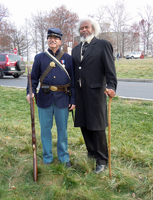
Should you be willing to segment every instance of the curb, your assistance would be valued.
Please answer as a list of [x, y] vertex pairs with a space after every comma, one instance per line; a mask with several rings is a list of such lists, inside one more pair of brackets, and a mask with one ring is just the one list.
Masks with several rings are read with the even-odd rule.
[[134, 82], [153, 82], [153, 79], [138, 79], [130, 78], [132, 79], [126, 78], [118, 78], [117, 81], [121, 81]]
[[118, 97], [121, 99], [126, 99], [124, 100], [128, 99], [126, 100], [137, 101], [152, 101], [153, 103], [153, 99], [147, 99], [141, 98], [129, 97], [117, 96]]

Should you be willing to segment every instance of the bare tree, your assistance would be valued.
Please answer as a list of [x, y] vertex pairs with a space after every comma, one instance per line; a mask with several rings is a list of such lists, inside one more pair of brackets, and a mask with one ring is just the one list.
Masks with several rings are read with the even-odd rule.
[[105, 6], [101, 6], [97, 9], [97, 13], [94, 15], [89, 15], [89, 17], [93, 18], [98, 22], [100, 26], [101, 32], [99, 36], [100, 39], [104, 39], [110, 41], [113, 45], [113, 41], [111, 35], [111, 24], [107, 17], [108, 17], [107, 14], [107, 7]]
[[107, 22], [106, 13], [107, 15], [106, 8], [108, 7], [104, 6], [100, 6], [97, 10], [97, 13], [94, 15], [89, 15], [89, 17], [95, 18], [97, 22], [98, 22], [100, 26], [101, 32], [107, 32], [110, 27], [110, 23]]
[[25, 37], [26, 47], [27, 48], [25, 52], [25, 53], [27, 60], [27, 64], [30, 60], [30, 55], [33, 44], [33, 41], [31, 37], [32, 33], [31, 35], [31, 27], [29, 23], [29, 21], [26, 17], [25, 21], [25, 25], [23, 29], [24, 33], [25, 33]]
[[7, 9], [3, 4], [0, 4], [0, 23], [5, 19], [9, 17], [10, 14], [9, 13], [8, 7]]
[[144, 49], [144, 53], [145, 53], [147, 49], [147, 54], [149, 49], [151, 39], [152, 39], [151, 37], [153, 33], [153, 9], [150, 5], [146, 5], [144, 8], [144, 15], [143, 12], [139, 12], [140, 18], [141, 16], [141, 21], [139, 23], [141, 30], [141, 36], [143, 43]]
[[126, 42], [126, 50], [130, 50], [131, 52], [134, 51], [139, 51], [140, 45], [140, 27], [138, 23], [133, 23], [129, 28], [128, 33], [127, 31], [128, 36], [127, 34], [127, 40], [125, 40]]
[[76, 26], [76, 21], [77, 23], [79, 19], [77, 14], [69, 11], [69, 9], [68, 11], [64, 5], [63, 5], [53, 10], [49, 13], [48, 22], [48, 27], [51, 28], [51, 26], [55, 28], [60, 28], [63, 34], [62, 41], [63, 48], [65, 46], [73, 46], [74, 30]]
[[32, 15], [32, 20], [29, 22], [31, 30], [31, 35], [35, 49], [37, 55], [38, 52], [45, 51], [45, 44], [47, 43], [45, 43], [47, 36], [46, 31], [47, 33], [48, 28], [47, 23], [47, 13], [45, 12], [37, 11], [37, 15]]
[[9, 12], [8, 8], [7, 8], [2, 4], [0, 4], [0, 49], [1, 51], [5, 51], [7, 50], [6, 46], [8, 46], [8, 38], [6, 32], [7, 34], [7, 25], [8, 25], [6, 21], [6, 20], [9, 16]]
[[25, 31], [24, 33], [23, 28], [19, 28], [18, 30], [18, 28], [14, 28], [13, 24], [11, 30], [9, 33], [9, 37], [11, 38], [12, 42], [13, 48], [17, 48], [18, 50], [18, 54], [23, 56], [27, 51], [27, 45]]
[[34, 21], [33, 16], [32, 18], [33, 20], [28, 20], [28, 26], [30, 30], [29, 33], [30, 37], [32, 41], [32, 46], [34, 49], [35, 54], [38, 54], [38, 50], [39, 52], [38, 48], [39, 44], [38, 46], [38, 34], [39, 36], [37, 24], [35, 24], [35, 19]]
[[122, 51], [124, 55], [124, 53], [124, 36], [124, 32], [126, 32], [128, 25], [128, 24], [131, 19], [129, 14], [127, 13], [126, 8], [124, 2], [125, 1], [117, 1], [114, 6], [110, 6], [106, 8], [108, 16], [108, 19], [111, 23], [111, 27], [113, 32], [116, 33], [116, 51], [118, 52]]
[[[67, 51], [67, 47], [74, 47], [78, 41], [74, 42], [76, 22], [77, 23], [79, 19], [77, 14], [69, 10], [63, 5], [47, 12], [37, 11], [37, 15], [31, 15], [31, 18], [26, 20], [26, 29], [22, 28], [18, 29], [12, 25], [9, 21], [9, 12], [7, 8], [0, 4], [0, 51], [8, 51], [12, 52], [14, 47], [18, 47], [18, 52], [22, 55], [26, 55], [28, 60], [29, 54], [29, 49], [33, 48], [36, 54], [40, 52], [44, 51], [47, 46], [47, 30], [52, 27], [61, 29], [63, 34], [62, 41], [62, 47], [64, 51]], [[98, 8], [98, 12], [94, 15], [90, 16], [96, 19], [100, 25], [101, 29], [101, 33], [98, 38], [109, 40], [112, 44], [115, 52], [122, 52], [124, 56], [124, 51], [134, 51], [139, 50], [140, 42], [140, 35], [144, 47], [144, 51], [151, 49], [153, 49], [153, 45], [151, 41], [153, 41], [153, 11], [152, 7], [147, 5], [143, 9], [144, 12], [139, 13], [141, 20], [131, 25], [131, 19], [130, 15], [126, 12], [126, 8], [123, 0], [119, 0], [112, 6], [102, 6]]]

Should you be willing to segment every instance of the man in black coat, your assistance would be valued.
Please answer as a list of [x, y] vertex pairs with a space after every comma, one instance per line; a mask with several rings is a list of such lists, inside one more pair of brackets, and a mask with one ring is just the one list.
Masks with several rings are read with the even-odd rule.
[[[116, 73], [115, 69], [112, 45], [108, 41], [104, 40], [100, 40], [96, 38], [97, 34], [98, 36], [99, 26], [93, 19], [86, 19], [80, 21], [77, 29], [80, 36], [81, 43], [73, 48], [72, 53], [73, 60], [75, 73], [75, 80], [76, 102], [75, 123], [75, 127], [80, 127], [83, 135], [88, 153], [88, 158], [96, 158], [96, 164], [95, 173], [99, 173], [105, 170], [108, 162], [108, 153], [106, 135], [105, 130], [108, 124], [107, 119], [107, 95], [112, 98], [116, 95], [115, 94], [117, 83]], [[105, 90], [107, 86], [108, 91]]]

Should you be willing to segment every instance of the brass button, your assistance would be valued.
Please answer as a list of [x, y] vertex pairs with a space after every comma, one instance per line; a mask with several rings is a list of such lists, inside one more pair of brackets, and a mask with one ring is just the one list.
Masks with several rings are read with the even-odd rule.
[[52, 67], [56, 67], [54, 62], [52, 62], [54, 61], [50, 62], [50, 66]]

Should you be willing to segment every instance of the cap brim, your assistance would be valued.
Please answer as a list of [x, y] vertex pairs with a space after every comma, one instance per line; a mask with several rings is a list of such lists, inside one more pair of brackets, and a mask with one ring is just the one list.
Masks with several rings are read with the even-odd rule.
[[60, 37], [59, 35], [55, 33], [50, 33], [52, 34], [48, 34], [47, 37], [48, 38], [50, 36], [55, 36], [61, 39], [61, 35]]

